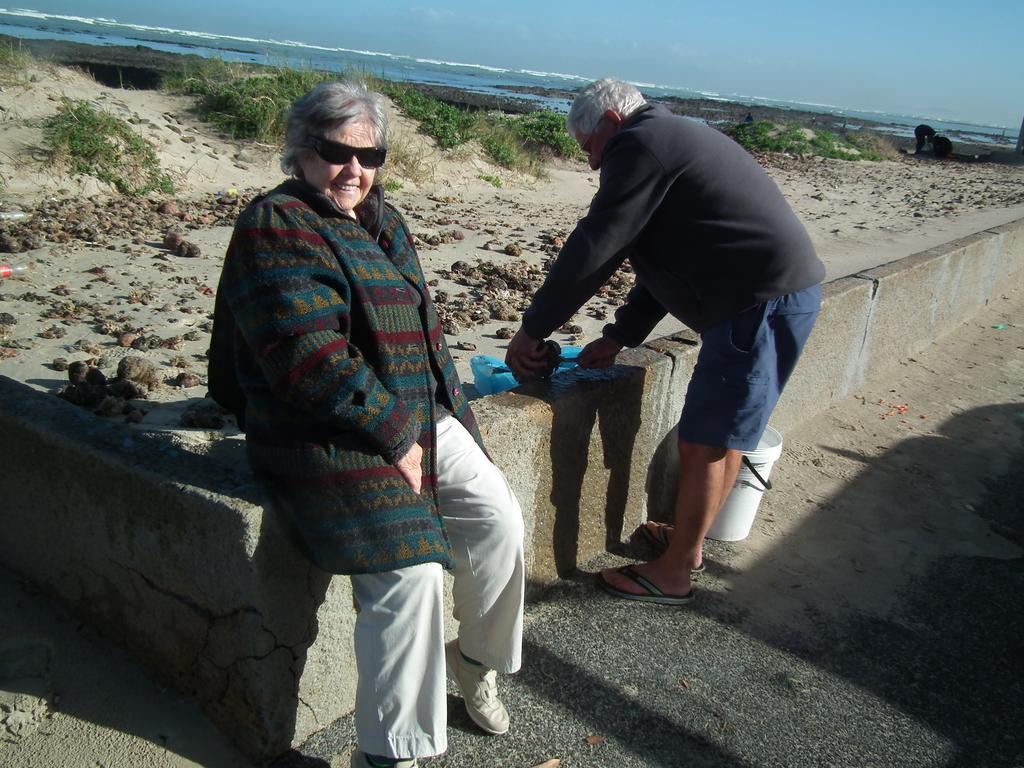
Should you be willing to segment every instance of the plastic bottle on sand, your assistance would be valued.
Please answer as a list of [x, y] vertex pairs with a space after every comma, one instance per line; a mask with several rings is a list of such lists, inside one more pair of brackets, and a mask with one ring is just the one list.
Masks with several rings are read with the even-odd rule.
[[19, 276], [27, 273], [29, 269], [27, 265], [10, 265], [0, 264], [0, 279], [4, 279]]

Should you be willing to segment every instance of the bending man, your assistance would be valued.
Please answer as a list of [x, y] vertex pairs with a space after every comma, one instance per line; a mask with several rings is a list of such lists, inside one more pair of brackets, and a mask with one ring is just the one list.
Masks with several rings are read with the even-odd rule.
[[601, 585], [620, 597], [680, 605], [692, 599], [691, 572], [703, 569], [702, 541], [736, 477], [744, 450], [754, 450], [817, 317], [824, 269], [806, 232], [772, 180], [744, 149], [716, 130], [646, 102], [633, 85], [605, 79], [586, 87], [573, 102], [566, 126], [588, 157], [591, 168], [601, 170], [600, 185], [586, 216], [577, 224], [523, 318], [522, 327], [510, 342], [505, 360], [519, 378], [531, 377], [545, 366], [545, 351], [539, 342], [569, 319], [628, 258], [636, 275], [636, 284], [599, 339], [585, 346], [578, 361], [585, 367], [610, 366], [623, 346], [638, 346], [668, 312], [702, 335], [702, 347], [685, 399], [678, 431], [680, 470], [674, 527], [648, 522], [646, 532], [665, 547], [660, 557], [650, 563], [602, 572]]

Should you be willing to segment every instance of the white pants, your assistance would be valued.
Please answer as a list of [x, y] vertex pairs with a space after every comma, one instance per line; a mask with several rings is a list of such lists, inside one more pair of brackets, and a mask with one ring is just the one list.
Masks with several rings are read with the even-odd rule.
[[[446, 752], [446, 680], [444, 650], [443, 568], [435, 562], [388, 572], [351, 576], [354, 593], [360, 607], [355, 628], [355, 649], [358, 673], [355, 722], [360, 749], [369, 754], [403, 758], [432, 756]], [[490, 462], [465, 428], [454, 418], [448, 417], [437, 423], [437, 476], [440, 511], [450, 540], [454, 564], [454, 615], [459, 623], [459, 646], [465, 655], [498, 672], [511, 673], [520, 668], [524, 587], [523, 528], [521, 508], [502, 472]]]

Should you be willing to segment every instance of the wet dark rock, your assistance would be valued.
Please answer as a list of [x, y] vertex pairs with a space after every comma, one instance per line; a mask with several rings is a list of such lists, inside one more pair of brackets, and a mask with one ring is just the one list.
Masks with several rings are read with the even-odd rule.
[[18, 322], [15, 316], [10, 313], [4, 312], [0, 312], [0, 325], [14, 326]]
[[500, 321], [514, 321], [519, 319], [519, 314], [515, 307], [504, 301], [491, 301], [487, 307], [491, 318]]
[[189, 406], [182, 415], [180, 421], [181, 426], [189, 428], [214, 429], [222, 429], [226, 423], [223, 409], [213, 403], [202, 401]]
[[93, 385], [85, 383], [79, 384], [70, 384], [58, 392], [58, 396], [76, 405], [90, 409], [97, 407], [107, 396], [106, 387], [99, 385]]
[[27, 250], [22, 243], [21, 239], [6, 232], [0, 232], [0, 252], [9, 253], [19, 253]]
[[87, 384], [98, 386], [102, 386], [107, 383], [107, 379], [100, 369], [95, 367], [89, 367], [86, 373], [85, 380]]
[[67, 368], [69, 381], [71, 385], [77, 385], [85, 383], [89, 368], [89, 365], [81, 361], [77, 361], [71, 363]]
[[120, 362], [117, 369], [117, 378], [130, 380], [143, 386], [149, 391], [156, 389], [161, 385], [154, 364], [140, 357], [125, 357]]
[[124, 413], [126, 404], [123, 398], [108, 394], [96, 405], [92, 409], [95, 414], [104, 417], [113, 417]]
[[190, 388], [199, 386], [203, 384], [202, 379], [196, 374], [189, 372], [181, 372], [172, 380], [172, 386], [183, 388]]
[[179, 257], [194, 258], [201, 256], [201, 249], [195, 244], [184, 240], [175, 248], [175, 252]]
[[495, 291], [504, 291], [508, 289], [508, 285], [506, 281], [499, 277], [491, 277], [486, 280], [486, 288]]
[[175, 230], [170, 230], [164, 234], [163, 241], [164, 247], [174, 252], [184, 241], [184, 236], [179, 232]]
[[148, 394], [147, 389], [142, 385], [129, 379], [118, 378], [110, 382], [107, 387], [109, 393], [127, 400], [142, 399], [148, 399]]

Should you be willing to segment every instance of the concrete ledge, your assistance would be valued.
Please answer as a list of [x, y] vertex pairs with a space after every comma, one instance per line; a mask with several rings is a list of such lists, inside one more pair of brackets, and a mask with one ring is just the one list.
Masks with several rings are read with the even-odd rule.
[[[203, 457], [184, 449], [171, 435], [140, 432], [95, 417], [20, 383], [0, 376], [0, 449], [5, 457], [5, 502], [0, 511], [0, 562], [26, 576], [130, 650], [170, 684], [193, 695], [214, 721], [254, 759], [274, 756], [350, 710], [354, 699], [353, 608], [348, 579], [332, 578], [307, 566], [265, 507], [265, 500], [245, 469], [238, 440], [216, 440]], [[522, 503], [526, 520], [528, 579], [534, 592], [606, 549], [614, 549], [643, 519], [671, 515], [676, 469], [674, 428], [696, 357], [696, 339], [683, 333], [624, 353], [617, 367], [602, 372], [577, 372], [474, 403], [491, 455], [507, 474]], [[786, 432], [965, 321], [1004, 287], [1018, 287], [1024, 278], [1024, 221], [1018, 221], [826, 285], [821, 318], [772, 422]], [[211, 459], [221, 454], [234, 457], [233, 469]]]
[[6, 458], [0, 562], [25, 575], [151, 667], [167, 684], [193, 695], [209, 716], [251, 756], [258, 759], [274, 755], [351, 709], [355, 676], [341, 672], [351, 664], [354, 616], [348, 579], [333, 579], [307, 565], [270, 514], [263, 515], [263, 497], [248, 478], [174, 446], [161, 437], [130, 431], [5, 377], [0, 377], [0, 433]]

